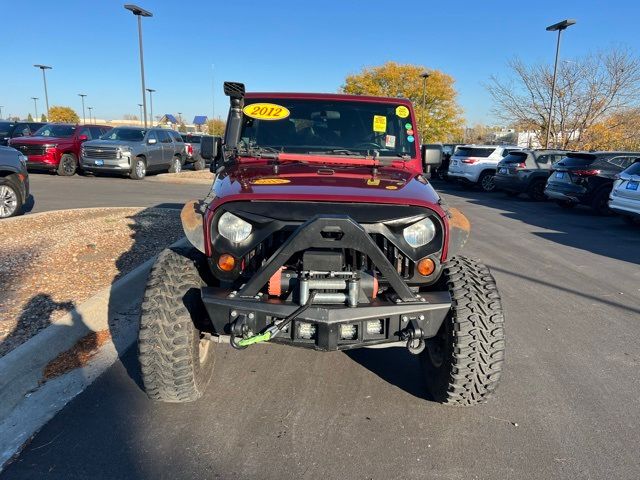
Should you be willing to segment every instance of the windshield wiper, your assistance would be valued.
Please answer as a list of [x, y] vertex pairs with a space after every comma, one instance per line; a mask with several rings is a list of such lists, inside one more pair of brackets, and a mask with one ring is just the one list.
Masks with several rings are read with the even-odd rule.
[[309, 151], [308, 154], [319, 155], [329, 155], [333, 154], [342, 155], [355, 156], [366, 157], [366, 155], [361, 152], [358, 152], [351, 150], [340, 148], [338, 149], [334, 149], [319, 151]]

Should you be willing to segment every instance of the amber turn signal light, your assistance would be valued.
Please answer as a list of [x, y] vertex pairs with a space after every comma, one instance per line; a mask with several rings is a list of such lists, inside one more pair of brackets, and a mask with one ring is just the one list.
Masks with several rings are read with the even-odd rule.
[[233, 270], [235, 266], [235, 259], [232, 255], [228, 254], [222, 254], [219, 258], [217, 263], [220, 270], [227, 272], [229, 272]]
[[418, 273], [423, 276], [429, 276], [434, 272], [435, 268], [435, 263], [432, 259], [428, 258], [423, 258], [418, 262], [417, 267]]

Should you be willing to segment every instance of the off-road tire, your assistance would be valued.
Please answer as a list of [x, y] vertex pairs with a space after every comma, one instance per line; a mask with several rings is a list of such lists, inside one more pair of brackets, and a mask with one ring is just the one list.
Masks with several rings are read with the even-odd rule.
[[602, 188], [596, 192], [593, 198], [591, 203], [591, 207], [595, 212], [598, 215], [604, 216], [613, 214], [612, 213], [608, 206], [608, 202], [610, 194], [610, 190], [606, 188]]
[[546, 200], [547, 196], [543, 193], [546, 185], [545, 179], [535, 180], [536, 181], [531, 182], [527, 189], [527, 196], [533, 201], [540, 202]]
[[[133, 159], [133, 163], [131, 167], [130, 178], [136, 180], [143, 180], [146, 175], [146, 160], [142, 157], [137, 157]], [[142, 169], [138, 168], [138, 163], [142, 161]]]
[[[427, 341], [427, 347], [420, 355], [428, 391], [431, 399], [448, 405], [468, 406], [485, 402], [495, 389], [498, 384], [503, 366], [505, 345], [504, 324], [501, 302], [494, 278], [486, 266], [474, 260], [464, 257], [454, 257], [444, 266], [443, 281], [450, 292], [452, 299], [451, 311], [443, 323], [437, 336]], [[441, 349], [438, 358], [436, 347]]]
[[78, 168], [78, 160], [74, 154], [66, 153], [61, 156], [60, 161], [56, 170], [57, 174], [61, 176], [73, 176], [76, 172]]
[[478, 180], [478, 185], [482, 191], [487, 192], [492, 192], [496, 191], [495, 178], [495, 172], [489, 171], [485, 171], [481, 173], [481, 174]]
[[201, 332], [197, 325], [206, 317], [200, 296], [200, 289], [203, 283], [198, 267], [205, 259], [194, 249], [166, 249], [160, 254], [149, 275], [142, 305], [138, 343], [138, 355], [145, 391], [149, 398], [156, 401], [179, 403], [194, 401], [201, 397], [210, 379], [214, 365], [214, 351], [210, 336]]
[[202, 170], [206, 168], [206, 164], [205, 159], [198, 155], [197, 159], [193, 162], [193, 164], [194, 170], [198, 171]]
[[168, 171], [170, 173], [180, 173], [182, 170], [182, 161], [179, 156], [174, 156], [171, 161], [171, 164]]

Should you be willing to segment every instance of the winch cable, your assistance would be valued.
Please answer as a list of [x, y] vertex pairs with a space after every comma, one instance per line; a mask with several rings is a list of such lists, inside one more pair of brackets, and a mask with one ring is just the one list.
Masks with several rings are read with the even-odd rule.
[[288, 325], [311, 306], [316, 292], [311, 292], [305, 304], [298, 308], [279, 323], [274, 323], [265, 329], [262, 333], [236, 341], [236, 345], [241, 348], [245, 348], [250, 345], [268, 341], [277, 335]]

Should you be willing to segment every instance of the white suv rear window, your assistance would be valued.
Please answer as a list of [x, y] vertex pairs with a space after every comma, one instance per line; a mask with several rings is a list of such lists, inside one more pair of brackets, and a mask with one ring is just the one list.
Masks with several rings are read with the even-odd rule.
[[486, 158], [490, 156], [495, 150], [495, 148], [468, 147], [458, 147], [455, 152], [454, 156], [473, 157], [479, 157]]

